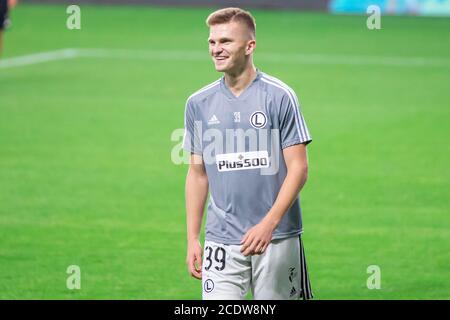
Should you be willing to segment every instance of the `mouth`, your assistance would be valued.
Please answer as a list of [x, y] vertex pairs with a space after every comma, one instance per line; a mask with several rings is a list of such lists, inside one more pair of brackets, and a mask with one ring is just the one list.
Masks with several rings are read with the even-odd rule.
[[230, 57], [222, 56], [217, 56], [213, 58], [217, 61], [224, 61]]

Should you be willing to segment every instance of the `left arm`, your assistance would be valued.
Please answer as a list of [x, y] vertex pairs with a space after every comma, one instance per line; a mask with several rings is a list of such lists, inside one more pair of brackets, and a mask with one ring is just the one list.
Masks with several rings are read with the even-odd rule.
[[306, 148], [306, 144], [297, 144], [283, 149], [283, 154], [287, 169], [287, 174], [276, 199], [271, 209], [260, 223], [249, 229], [241, 241], [242, 246], [241, 251], [245, 256], [257, 254], [262, 254], [270, 243], [272, 238], [272, 234], [285, 214], [294, 202], [307, 179], [308, 165]]

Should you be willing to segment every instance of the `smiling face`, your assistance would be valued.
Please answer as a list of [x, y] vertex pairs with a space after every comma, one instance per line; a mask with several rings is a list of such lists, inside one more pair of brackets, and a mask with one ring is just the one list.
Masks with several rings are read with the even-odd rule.
[[231, 72], [244, 68], [255, 48], [256, 43], [252, 34], [243, 23], [231, 21], [227, 23], [212, 25], [210, 26], [209, 45], [209, 51], [211, 55], [217, 71], [224, 72]]

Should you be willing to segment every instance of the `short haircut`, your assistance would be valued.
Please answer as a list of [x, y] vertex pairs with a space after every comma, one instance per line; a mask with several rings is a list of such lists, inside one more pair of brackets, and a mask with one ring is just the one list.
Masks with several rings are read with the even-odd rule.
[[235, 22], [240, 22], [245, 24], [250, 31], [254, 38], [256, 35], [256, 24], [255, 20], [251, 14], [251, 13], [242, 9], [233, 7], [226, 8], [220, 9], [210, 14], [206, 19], [206, 23], [209, 27], [213, 25], [222, 24], [237, 21]]

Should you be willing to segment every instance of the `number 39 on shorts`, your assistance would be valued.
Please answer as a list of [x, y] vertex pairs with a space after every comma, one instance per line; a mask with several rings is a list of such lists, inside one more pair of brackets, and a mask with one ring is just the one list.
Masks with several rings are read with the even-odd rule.
[[204, 256], [205, 262], [205, 270], [207, 271], [212, 267], [214, 267], [217, 271], [221, 271], [225, 269], [226, 259], [226, 253], [224, 248], [220, 247], [216, 247], [214, 248], [210, 246], [206, 246], [205, 249], [205, 258]]

